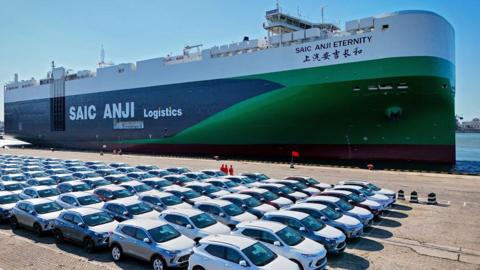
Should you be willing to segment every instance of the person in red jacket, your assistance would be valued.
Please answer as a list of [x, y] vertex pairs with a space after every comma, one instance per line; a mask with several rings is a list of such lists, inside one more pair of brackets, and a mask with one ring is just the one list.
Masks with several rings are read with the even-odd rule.
[[233, 165], [230, 165], [230, 167], [228, 171], [229, 174], [233, 176], [234, 174], [234, 172]]

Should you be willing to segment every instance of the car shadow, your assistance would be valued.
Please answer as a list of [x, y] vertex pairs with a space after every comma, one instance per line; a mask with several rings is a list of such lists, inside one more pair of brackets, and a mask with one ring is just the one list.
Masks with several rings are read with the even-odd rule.
[[361, 238], [353, 241], [350, 241], [347, 247], [350, 249], [354, 249], [366, 251], [380, 251], [384, 249], [384, 245], [374, 240], [365, 238]]
[[22, 228], [11, 230], [13, 234], [29, 239], [35, 242], [35, 243], [48, 244], [54, 244], [55, 242], [50, 233], [46, 233], [40, 237], [30, 230], [22, 227]]
[[369, 261], [357, 255], [346, 252], [343, 253], [338, 255], [328, 257], [328, 266], [331, 268], [347, 269], [356, 270], [361, 270], [368, 269], [370, 265]]
[[393, 237], [393, 233], [390, 232], [381, 228], [375, 227], [371, 227], [364, 230], [365, 232], [365, 236], [373, 237], [374, 238], [385, 239]]
[[[118, 262], [115, 262], [115, 264], [118, 268], [126, 270], [143, 270], [152, 269], [151, 265], [149, 263], [129, 257], [127, 257]], [[175, 268], [173, 269], [183, 270], [187, 270], [187, 266], [182, 268]], [[166, 269], [170, 270], [174, 268], [166, 268]]]
[[413, 209], [412, 207], [405, 205], [397, 204], [393, 204], [391, 208], [391, 209], [405, 211], [409, 211]]
[[376, 226], [388, 227], [393, 228], [400, 227], [401, 225], [401, 223], [395, 220], [389, 219], [390, 218], [383, 217], [381, 220], [375, 223]]
[[389, 210], [385, 210], [387, 211], [384, 211], [384, 215], [385, 217], [398, 218], [407, 218], [408, 216], [408, 214], [396, 211]]
[[68, 253], [83, 257], [90, 261], [107, 262], [111, 262], [112, 260], [109, 250], [105, 248], [98, 249], [91, 253], [86, 252], [79, 244], [77, 244], [70, 242], [66, 241], [61, 243], [56, 243], [56, 247], [62, 251]]

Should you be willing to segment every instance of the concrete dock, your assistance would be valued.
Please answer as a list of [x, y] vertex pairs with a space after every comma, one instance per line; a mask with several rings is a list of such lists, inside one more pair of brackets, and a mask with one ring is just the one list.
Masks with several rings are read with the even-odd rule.
[[[291, 170], [287, 164], [277, 164], [223, 160], [219, 161], [202, 159], [160, 157], [140, 155], [118, 155], [68, 151], [56, 151], [25, 149], [0, 149], [1, 154], [25, 155], [89, 161], [96, 160], [107, 162], [124, 162], [132, 165], [141, 164], [152, 164], [160, 167], [185, 166], [192, 170], [207, 169], [218, 169], [222, 163], [233, 164], [236, 173], [251, 171], [262, 172], [274, 178], [296, 175], [312, 176], [320, 181], [333, 184], [345, 179], [363, 179], [371, 181], [383, 187], [397, 191], [401, 189], [406, 192], [407, 201], [400, 201], [367, 231], [363, 238], [349, 243], [344, 255], [328, 257], [330, 269], [480, 269], [480, 177], [459, 175], [409, 172], [378, 171], [372, 170], [297, 165]], [[52, 237], [39, 238], [24, 230], [17, 230], [14, 234], [6, 223], [0, 226], [0, 268], [11, 269], [150, 269], [149, 265], [132, 259], [128, 259], [117, 264], [112, 261], [108, 250], [92, 254], [85, 253], [81, 248], [71, 244], [56, 245]], [[428, 192], [433, 192], [437, 194], [438, 205], [417, 204], [409, 203], [408, 198], [411, 191], [418, 191], [421, 202], [426, 202]]]

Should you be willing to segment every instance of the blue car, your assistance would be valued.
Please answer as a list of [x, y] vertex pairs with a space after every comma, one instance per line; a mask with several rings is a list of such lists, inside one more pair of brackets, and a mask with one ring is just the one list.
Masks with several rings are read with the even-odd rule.
[[67, 240], [76, 243], [81, 244], [87, 252], [91, 252], [99, 248], [107, 247], [111, 232], [117, 227], [118, 223], [108, 214], [102, 210], [85, 207], [78, 208], [62, 211], [60, 215], [55, 220], [53, 233], [57, 243], [61, 243]]

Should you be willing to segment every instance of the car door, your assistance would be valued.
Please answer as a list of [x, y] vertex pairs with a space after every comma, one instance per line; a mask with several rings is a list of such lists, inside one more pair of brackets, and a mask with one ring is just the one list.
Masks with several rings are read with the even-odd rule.
[[124, 253], [131, 255], [136, 257], [134, 246], [136, 243], [135, 237], [136, 235], [136, 228], [131, 226], [126, 225], [122, 227], [121, 231], [123, 235], [121, 236], [120, 237], [120, 244]]
[[[71, 235], [72, 239], [78, 242], [83, 242], [83, 240], [86, 234], [85, 232], [86, 230], [86, 224], [84, 224], [83, 220], [79, 215], [75, 214], [73, 216], [73, 227]], [[82, 225], [82, 226], [79, 225], [83, 224]]]
[[25, 211], [24, 219], [24, 223], [23, 224], [29, 227], [33, 227], [33, 223], [34, 224], [36, 219], [35, 218], [37, 214], [36, 213], [32, 204], [26, 204]]
[[27, 209], [26, 211], [27, 204], [25, 203], [19, 203], [17, 208], [15, 211], [15, 216], [17, 220], [18, 223], [24, 225], [26, 224], [26, 220], [25, 216], [27, 215]]
[[[142, 228], [136, 228], [136, 232], [133, 240], [134, 244], [132, 248], [132, 252], [136, 255], [133, 255], [137, 257], [144, 260], [149, 261], [151, 257], [152, 251], [152, 245], [154, 245], [151, 238], [148, 235]], [[145, 242], [144, 239], [148, 239], [149, 242]]]
[[73, 235], [72, 237], [74, 227], [73, 220], [73, 215], [69, 213], [65, 213], [62, 219], [60, 219], [61, 221], [61, 231], [63, 235], [65, 238], [73, 240]]
[[[189, 221], [188, 219], [182, 216], [174, 214], [168, 214], [163, 218], [169, 222], [170, 222], [172, 226], [180, 232], [180, 233], [185, 235], [190, 238], [194, 238], [195, 236], [195, 232], [193, 231], [193, 226]], [[186, 225], [191, 225], [192, 229], [188, 229]]]

